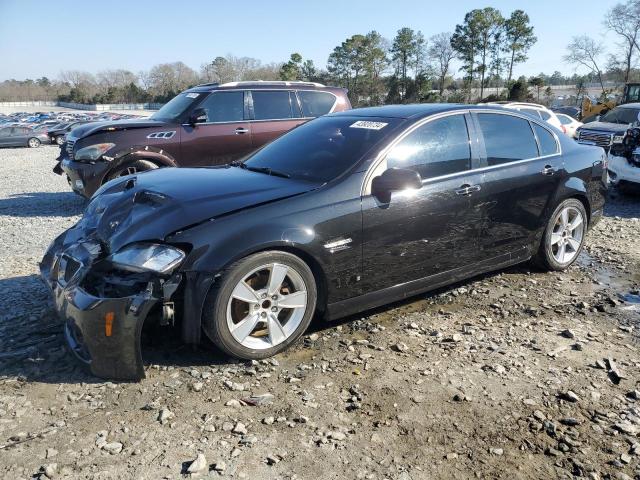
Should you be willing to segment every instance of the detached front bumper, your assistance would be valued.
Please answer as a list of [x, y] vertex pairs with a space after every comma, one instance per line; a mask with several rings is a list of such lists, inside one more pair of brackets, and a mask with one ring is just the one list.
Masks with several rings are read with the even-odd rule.
[[151, 286], [137, 294], [119, 298], [104, 298], [93, 295], [80, 285], [87, 274], [96, 255], [96, 243], [84, 242], [64, 245], [64, 234], [54, 241], [40, 264], [41, 276], [52, 292], [55, 308], [65, 325], [65, 338], [71, 350], [79, 360], [87, 366], [94, 375], [105, 378], [121, 380], [139, 380], [145, 377], [141, 351], [141, 334], [143, 324], [151, 309], [161, 301], [153, 293]]
[[624, 157], [609, 155], [609, 160], [608, 169], [610, 182], [615, 185], [622, 181], [627, 182], [640, 183], [640, 168], [633, 165]]

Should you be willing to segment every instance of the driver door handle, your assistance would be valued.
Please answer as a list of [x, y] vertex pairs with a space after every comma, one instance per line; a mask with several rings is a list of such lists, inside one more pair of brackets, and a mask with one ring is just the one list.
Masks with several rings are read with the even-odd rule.
[[248, 129], [241, 127], [240, 127], [236, 129], [235, 132], [236, 135], [248, 133], [249, 131]]
[[470, 195], [474, 192], [477, 192], [481, 190], [481, 185], [476, 185], [464, 184], [458, 189], [454, 191], [458, 195], [466, 195], [466, 196]]
[[555, 169], [550, 165], [545, 165], [541, 172], [544, 175], [549, 176], [554, 175], [555, 171]]

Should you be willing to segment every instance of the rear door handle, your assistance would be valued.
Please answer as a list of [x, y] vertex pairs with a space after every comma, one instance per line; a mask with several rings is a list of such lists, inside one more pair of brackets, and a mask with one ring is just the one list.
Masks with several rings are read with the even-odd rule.
[[454, 192], [458, 195], [470, 195], [474, 192], [477, 192], [481, 190], [481, 186], [479, 185], [474, 185], [464, 184], [458, 189]]
[[235, 130], [235, 134], [244, 134], [249, 132], [249, 130], [245, 128], [241, 127], [240, 127]]
[[545, 165], [541, 172], [544, 175], [550, 176], [555, 174], [555, 169], [550, 165]]

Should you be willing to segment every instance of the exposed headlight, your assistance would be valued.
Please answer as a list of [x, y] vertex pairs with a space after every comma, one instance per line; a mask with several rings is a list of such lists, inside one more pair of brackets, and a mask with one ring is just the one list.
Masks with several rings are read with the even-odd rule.
[[171, 246], [160, 244], [133, 244], [122, 249], [109, 257], [110, 262], [123, 269], [135, 271], [154, 271], [160, 273], [169, 273], [182, 262], [185, 257], [185, 253], [181, 250]]
[[623, 143], [624, 137], [624, 135], [614, 135], [612, 141], [612, 143]]
[[95, 161], [102, 155], [108, 151], [116, 145], [112, 143], [102, 143], [88, 146], [80, 149], [75, 153], [74, 158], [76, 160], [84, 160]]

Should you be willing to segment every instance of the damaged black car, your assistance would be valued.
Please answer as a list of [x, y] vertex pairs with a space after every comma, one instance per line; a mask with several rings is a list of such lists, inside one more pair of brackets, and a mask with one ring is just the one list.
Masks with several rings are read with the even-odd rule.
[[103, 185], [93, 196], [80, 222], [53, 241], [40, 264], [42, 276], [52, 291], [56, 309], [63, 320], [66, 339], [73, 353], [99, 377], [133, 380], [145, 377], [140, 341], [143, 324], [179, 325], [183, 342], [198, 344], [203, 333], [224, 353], [242, 359], [262, 359], [284, 350], [302, 335], [314, 317], [331, 320], [530, 259], [549, 270], [563, 270], [575, 262], [590, 228], [602, 215], [606, 185], [606, 163], [602, 148], [577, 144], [543, 122], [499, 106], [407, 105], [369, 108], [324, 116], [298, 127], [241, 161], [220, 167], [162, 169], [118, 178]]

